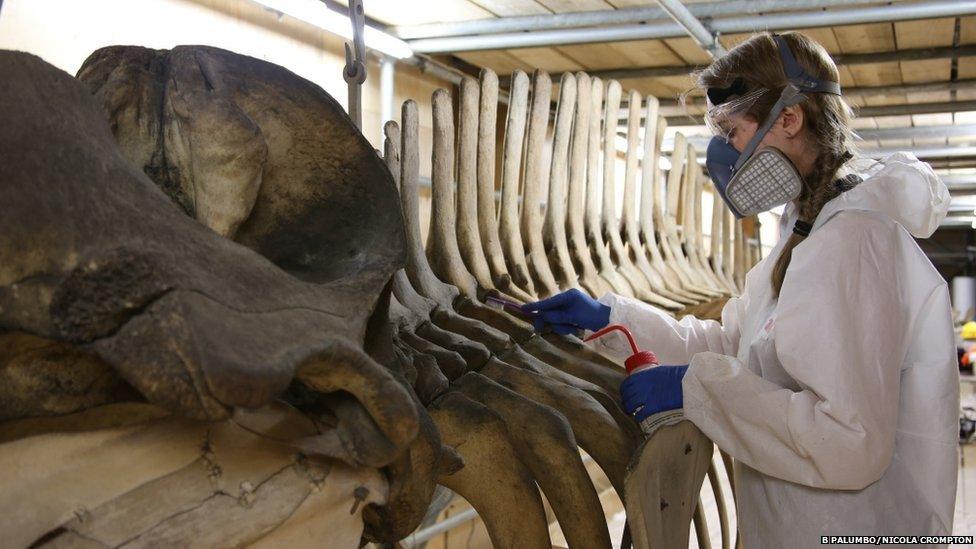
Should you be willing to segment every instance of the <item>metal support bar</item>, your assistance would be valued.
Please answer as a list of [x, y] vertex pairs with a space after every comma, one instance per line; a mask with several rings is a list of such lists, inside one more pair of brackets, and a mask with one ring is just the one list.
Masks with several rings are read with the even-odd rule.
[[[945, 113], [951, 113], [969, 111], [976, 111], [976, 100], [907, 104], [876, 106], [868, 106], [857, 108], [856, 113], [858, 117], [863, 118], [883, 116], [900, 116], [922, 114]], [[701, 116], [682, 115], [680, 116], [670, 116], [666, 118], [669, 125], [687, 126], [702, 125]]]
[[[964, 16], [976, 13], [976, 1], [972, 0], [935, 1], [878, 6], [856, 7], [827, 11], [808, 11], [796, 13], [776, 13], [756, 15], [743, 15], [711, 20], [711, 30], [718, 34], [746, 33], [761, 30], [784, 30]], [[684, 37], [687, 31], [675, 22], [658, 22], [645, 24], [565, 29], [531, 32], [506, 33], [490, 35], [420, 39], [407, 42], [414, 51], [430, 53], [449, 53], [467, 51], [556, 46], [561, 45]]]
[[[411, 39], [519, 32], [643, 23], [668, 19], [668, 14], [658, 6], [642, 6], [630, 8], [538, 15], [510, 16], [478, 20], [389, 27], [387, 31], [403, 39]], [[686, 7], [694, 17], [701, 19], [800, 10], [820, 10], [831, 7], [872, 4], [887, 4], [890, 0], [728, 0], [730, 1], [693, 3]]]
[[662, 9], [692, 37], [698, 45], [708, 52], [713, 59], [725, 55], [726, 51], [717, 38], [716, 33], [708, 28], [679, 0], [657, 0]]
[[[831, 56], [837, 65], [856, 65], [906, 61], [942, 59], [957, 57], [969, 57], [976, 56], [976, 45], [966, 45], [955, 48], [946, 47], [909, 49], [889, 52], [882, 52], [859, 54], [843, 54]], [[677, 66], [635, 67], [586, 71], [593, 77], [617, 80], [687, 75], [699, 67], [692, 65]], [[557, 78], [561, 76], [557, 72], [552, 78]]]
[[[925, 138], [966, 137], [972, 137], [976, 143], [976, 124], [965, 124], [963, 125], [948, 125], [890, 128], [869, 128], [856, 130], [857, 135], [864, 141]], [[704, 150], [711, 138], [710, 134], [692, 135], [685, 134], [687, 142], [698, 149]], [[665, 139], [661, 145], [661, 150], [666, 153], [673, 150], [674, 139]]]
[[[879, 86], [867, 86], [846, 88], [842, 90], [845, 97], [859, 97], [889, 95], [902, 95], [918, 93], [949, 92], [963, 90], [976, 89], [976, 79], [964, 79], [950, 82], [945, 81], [914, 84], [902, 84]], [[704, 103], [698, 102], [688, 102], [682, 107], [677, 99], [659, 99], [659, 106], [664, 109], [674, 109], [679, 108], [692, 110], [703, 111], [705, 107]], [[626, 119], [629, 109], [621, 108], [621, 119]]]

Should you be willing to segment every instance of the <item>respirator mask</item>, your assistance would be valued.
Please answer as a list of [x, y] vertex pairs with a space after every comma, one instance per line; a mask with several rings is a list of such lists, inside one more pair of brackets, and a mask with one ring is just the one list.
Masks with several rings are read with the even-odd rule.
[[[774, 35], [784, 70], [789, 82], [759, 128], [741, 153], [734, 148], [726, 136], [717, 135], [709, 142], [706, 155], [706, 166], [718, 192], [735, 216], [739, 219], [766, 211], [796, 199], [802, 191], [802, 179], [796, 168], [783, 152], [773, 147], [767, 147], [757, 150], [759, 144], [774, 124], [785, 107], [800, 104], [805, 98], [804, 93], [814, 92], [841, 95], [840, 85], [836, 82], [822, 81], [811, 76], [798, 64], [785, 40], [780, 36]], [[716, 112], [741, 112], [767, 90], [748, 91], [742, 78], [737, 78], [728, 88], [708, 88], [707, 94], [710, 105], [708, 119], [712, 120]]]

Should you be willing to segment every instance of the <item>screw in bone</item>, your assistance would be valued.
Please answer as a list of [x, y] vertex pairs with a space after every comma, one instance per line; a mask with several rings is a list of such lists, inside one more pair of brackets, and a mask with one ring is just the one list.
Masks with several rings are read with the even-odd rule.
[[369, 493], [369, 489], [363, 486], [360, 486], [355, 489], [353, 493], [355, 500], [351, 509], [350, 512], [351, 515], [356, 513], [361, 503], [368, 497]]

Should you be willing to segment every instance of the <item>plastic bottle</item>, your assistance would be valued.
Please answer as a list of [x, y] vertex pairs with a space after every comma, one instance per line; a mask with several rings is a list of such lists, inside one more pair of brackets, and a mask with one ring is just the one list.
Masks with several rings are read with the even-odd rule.
[[[594, 333], [583, 341], [589, 342], [613, 331], [618, 331], [624, 334], [632, 348], [632, 354], [625, 360], [624, 364], [628, 376], [661, 365], [653, 352], [640, 350], [630, 332], [624, 325], [612, 324]], [[648, 435], [655, 430], [658, 426], [675, 423], [683, 418], [682, 410], [667, 410], [650, 416], [641, 421], [640, 425], [643, 432]]]

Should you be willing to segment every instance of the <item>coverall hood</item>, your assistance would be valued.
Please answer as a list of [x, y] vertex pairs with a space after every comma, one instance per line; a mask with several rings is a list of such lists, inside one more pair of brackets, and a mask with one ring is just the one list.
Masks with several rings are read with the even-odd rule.
[[841, 211], [850, 210], [872, 211], [881, 213], [897, 222], [916, 238], [929, 238], [946, 216], [950, 200], [950, 195], [946, 186], [928, 165], [909, 153], [899, 152], [877, 162], [870, 160], [860, 160], [853, 163], [852, 169], [865, 179], [862, 183], [827, 203], [824, 207], [814, 226], [815, 229]]

